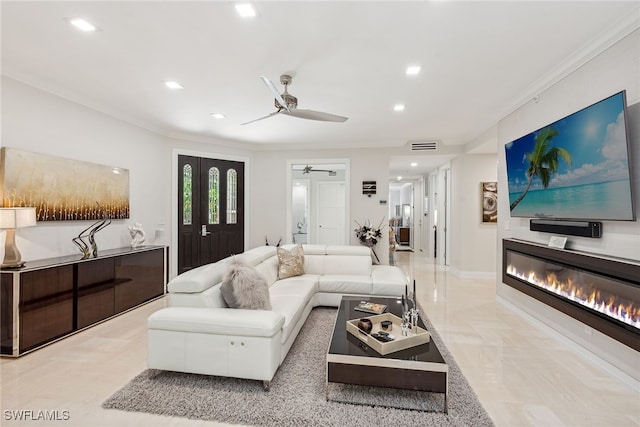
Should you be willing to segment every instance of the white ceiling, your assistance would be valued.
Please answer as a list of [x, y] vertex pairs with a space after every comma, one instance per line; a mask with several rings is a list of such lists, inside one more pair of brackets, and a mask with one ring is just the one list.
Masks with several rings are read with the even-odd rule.
[[[237, 15], [232, 1], [2, 2], [2, 74], [166, 135], [204, 140], [304, 148], [404, 146], [408, 141], [437, 141], [444, 147], [467, 145], [497, 123], [499, 119], [536, 94], [537, 90], [584, 57], [614, 32], [638, 20], [640, 1], [505, 2], [413, 1], [346, 2], [310, 1], [290, 2], [268, 1], [254, 2], [259, 16], [243, 20]], [[258, 76], [267, 75], [280, 89], [279, 76], [284, 73], [294, 76], [289, 92], [298, 97], [299, 108], [312, 109], [350, 117], [345, 123], [323, 123], [280, 115], [245, 126], [239, 124], [274, 112], [273, 97]], [[81, 33], [69, 25], [66, 18], [83, 17], [101, 28], [97, 33]], [[454, 155], [422, 154], [419, 173]], [[415, 155], [393, 158], [391, 168], [404, 168]], [[406, 66], [420, 64], [423, 72], [414, 77], [404, 75]], [[176, 79], [185, 89], [171, 92], [161, 82]], [[402, 113], [392, 111], [395, 103], [407, 105]], [[227, 117], [219, 121], [209, 115], [216, 111]], [[489, 142], [489, 151], [495, 151], [495, 143]]]

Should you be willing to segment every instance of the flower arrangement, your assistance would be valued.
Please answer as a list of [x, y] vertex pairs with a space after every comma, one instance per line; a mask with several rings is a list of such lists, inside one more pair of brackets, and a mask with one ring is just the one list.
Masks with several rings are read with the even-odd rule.
[[382, 237], [381, 227], [382, 225], [382, 221], [379, 226], [375, 228], [371, 226], [370, 222], [368, 221], [363, 225], [361, 225], [356, 221], [358, 228], [355, 229], [356, 236], [361, 244], [371, 248], [377, 244], [378, 239]]
[[377, 243], [382, 236], [382, 226], [384, 222], [384, 217], [377, 227], [372, 227], [370, 222], [368, 219], [363, 226], [356, 221], [355, 221], [358, 226], [354, 231], [355, 231], [356, 236], [362, 245], [366, 246], [371, 248], [372, 252], [375, 257], [376, 261], [380, 262], [373, 248]]

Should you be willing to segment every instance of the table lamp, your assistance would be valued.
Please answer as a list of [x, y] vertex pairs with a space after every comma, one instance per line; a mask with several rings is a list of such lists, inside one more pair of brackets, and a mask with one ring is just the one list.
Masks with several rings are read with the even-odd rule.
[[34, 207], [11, 207], [9, 208], [0, 208], [0, 229], [6, 230], [4, 259], [1, 268], [4, 269], [13, 269], [23, 267], [25, 262], [21, 261], [21, 255], [15, 243], [15, 229], [25, 227], [36, 226], [36, 213]]

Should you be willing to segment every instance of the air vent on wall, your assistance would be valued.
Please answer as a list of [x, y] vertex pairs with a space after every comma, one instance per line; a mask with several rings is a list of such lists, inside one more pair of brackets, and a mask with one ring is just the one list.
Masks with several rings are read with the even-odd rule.
[[429, 142], [411, 142], [411, 151], [430, 151], [437, 150], [437, 142], [433, 141]]

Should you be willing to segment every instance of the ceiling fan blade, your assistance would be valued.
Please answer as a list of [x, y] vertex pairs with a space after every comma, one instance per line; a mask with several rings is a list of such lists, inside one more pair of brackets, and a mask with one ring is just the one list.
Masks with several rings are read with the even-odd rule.
[[349, 119], [346, 117], [340, 116], [328, 113], [305, 109], [297, 109], [297, 108], [286, 112], [284, 111], [281, 113], [283, 114], [299, 118], [307, 119], [312, 120], [332, 122], [343, 122]]
[[255, 119], [241, 124], [242, 125], [246, 125], [252, 123], [269, 118], [281, 113], [281, 111], [275, 111], [266, 116]]
[[283, 108], [289, 112], [290, 112], [290, 110], [286, 102], [282, 97], [278, 90], [271, 80], [264, 76], [260, 77], [265, 84], [271, 91], [278, 102]]

